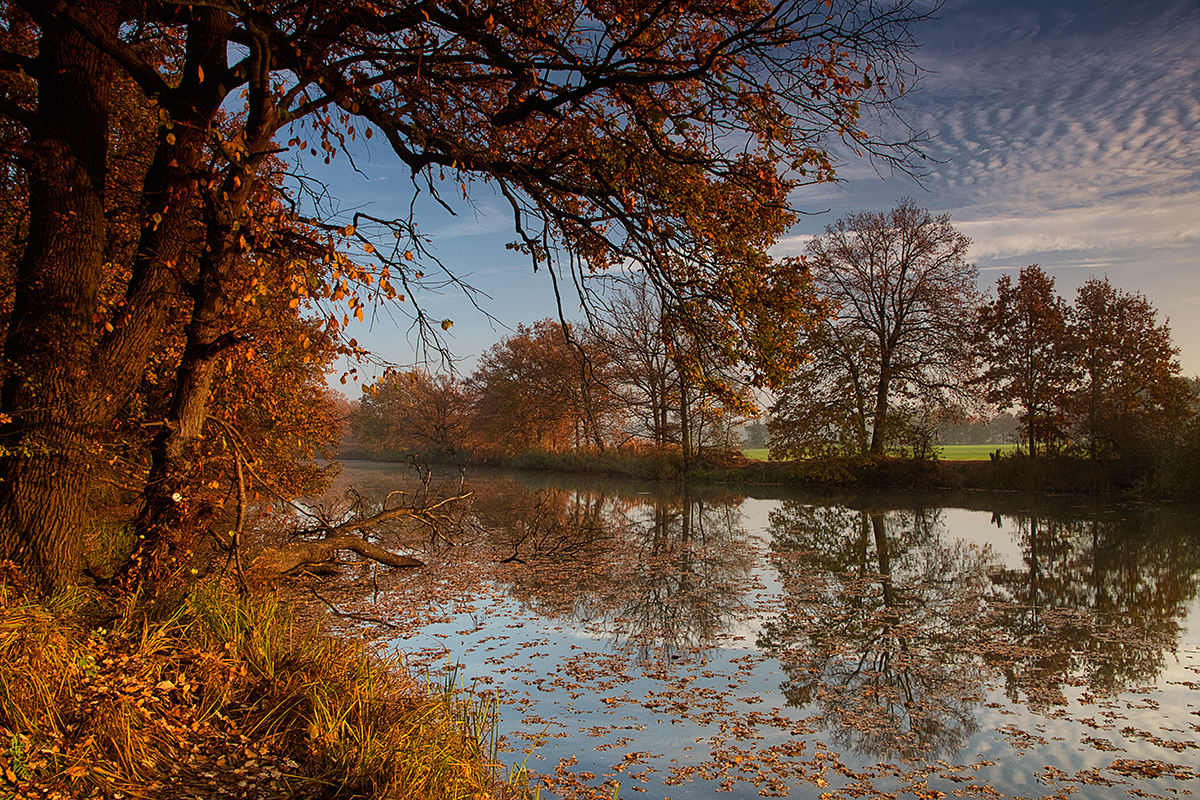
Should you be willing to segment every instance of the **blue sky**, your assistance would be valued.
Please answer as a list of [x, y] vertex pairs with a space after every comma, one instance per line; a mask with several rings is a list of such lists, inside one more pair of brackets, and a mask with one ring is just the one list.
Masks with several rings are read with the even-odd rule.
[[[933, 21], [917, 28], [917, 63], [928, 72], [904, 101], [903, 118], [933, 136], [926, 151], [935, 162], [923, 184], [903, 175], [879, 175], [869, 163], [851, 159], [838, 170], [845, 183], [804, 188], [794, 198], [799, 209], [823, 213], [805, 217], [773, 252], [798, 255], [807, 239], [847, 212], [887, 210], [905, 196], [936, 213], [949, 213], [954, 225], [973, 239], [971, 257], [980, 267], [982, 286], [993, 286], [998, 276], [1036, 262], [1055, 278], [1060, 292], [1070, 300], [1077, 286], [1091, 277], [1108, 277], [1117, 288], [1143, 293], [1169, 321], [1186, 375], [1200, 374], [1200, 0], [1129, 2], [948, 0]], [[507, 327], [557, 314], [548, 277], [502, 246], [511, 238], [511, 213], [485, 190], [456, 218], [434, 208], [421, 222], [444, 263], [491, 297], [483, 306]], [[367, 205], [375, 214], [408, 208], [407, 180], [386, 153], [378, 152], [359, 163], [370, 181], [332, 181], [344, 207]], [[469, 371], [473, 358], [506, 333], [451, 291], [420, 298], [431, 315], [455, 319], [450, 344]], [[401, 364], [414, 359], [404, 326], [380, 317], [358, 337], [385, 358]]]

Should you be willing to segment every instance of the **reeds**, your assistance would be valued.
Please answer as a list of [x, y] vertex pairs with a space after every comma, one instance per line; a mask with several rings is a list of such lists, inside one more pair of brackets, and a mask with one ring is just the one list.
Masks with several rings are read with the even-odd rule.
[[132, 797], [217, 795], [222, 788], [255, 789], [255, 796], [398, 798], [530, 798], [521, 770], [510, 776], [496, 758], [496, 701], [452, 686], [437, 686], [415, 679], [396, 660], [384, 658], [358, 639], [327, 637], [296, 629], [278, 599], [270, 595], [240, 597], [215, 585], [197, 585], [171, 598], [106, 605], [80, 593], [37, 604], [0, 579], [0, 792], [45, 796], [125, 795]]

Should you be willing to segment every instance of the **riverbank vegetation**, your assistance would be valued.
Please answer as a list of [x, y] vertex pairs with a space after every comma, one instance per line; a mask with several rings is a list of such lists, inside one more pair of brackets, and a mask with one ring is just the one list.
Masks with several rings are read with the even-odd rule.
[[451, 800], [532, 797], [519, 770], [510, 774], [497, 759], [495, 702], [452, 685], [430, 685], [352, 636], [327, 637], [292, 622], [286, 604], [273, 594], [240, 595], [207, 581], [154, 599], [135, 597], [117, 601], [80, 588], [39, 601], [9, 573], [0, 582], [0, 786], [17, 797], [200, 797], [425, 798]]
[[[742, 366], [694, 338], [678, 339], [647, 284], [635, 277], [609, 288], [604, 313], [577, 325], [548, 319], [514, 331], [483, 354], [475, 371], [464, 377], [413, 370], [387, 374], [368, 388], [349, 418], [354, 444], [343, 455], [389, 460], [407, 458], [574, 472], [594, 471], [660, 480], [724, 475], [727, 479], [898, 485], [904, 481], [960, 487], [1058, 491], [1122, 491], [1174, 497], [1196, 497], [1200, 487], [1189, 466], [1196, 456], [1200, 381], [1183, 378], [1168, 326], [1145, 298], [1095, 278], [1084, 282], [1071, 305], [1054, 291], [1054, 281], [1036, 264], [997, 281], [993, 298], [978, 293], [976, 268], [964, 260], [969, 242], [948, 221], [904, 201], [889, 213], [858, 213], [827, 227], [798, 266], [809, 279], [811, 320], [796, 348], [808, 354], [763, 392], [738, 377]], [[956, 460], [941, 449], [948, 443], [984, 445], [985, 466], [919, 466], [939, 459]], [[743, 446], [752, 446], [787, 466], [732, 465]]]

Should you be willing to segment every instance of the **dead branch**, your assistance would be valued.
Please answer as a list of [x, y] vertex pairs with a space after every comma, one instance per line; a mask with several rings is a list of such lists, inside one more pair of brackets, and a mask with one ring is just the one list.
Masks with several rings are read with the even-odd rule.
[[391, 567], [423, 567], [423, 562], [412, 557], [396, 554], [368, 542], [360, 537], [346, 534], [308, 542], [301, 541], [263, 552], [251, 565], [250, 570], [256, 573], [285, 574], [306, 566], [329, 561], [337, 551], [347, 550]]
[[370, 517], [350, 520], [334, 527], [326, 528], [329, 536], [335, 536], [351, 530], [366, 531], [384, 522], [407, 516], [422, 519], [428, 516], [437, 509], [450, 503], [471, 497], [472, 493], [468, 492], [458, 495], [445, 498], [435, 503], [426, 506], [414, 507], [403, 506], [384, 510]]
[[394, 629], [398, 626], [384, 619], [355, 613], [342, 611], [324, 597], [317, 592], [315, 588], [309, 587], [310, 591], [315, 598], [319, 600], [327, 606], [331, 612], [340, 617], [363, 622], [367, 622], [384, 626]]

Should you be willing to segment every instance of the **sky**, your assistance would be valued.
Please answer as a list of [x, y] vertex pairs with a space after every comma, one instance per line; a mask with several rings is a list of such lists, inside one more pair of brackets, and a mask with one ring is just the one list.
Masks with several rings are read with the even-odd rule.
[[[847, 213], [888, 210], [905, 196], [936, 214], [948, 213], [954, 225], [973, 240], [969, 257], [979, 266], [981, 288], [993, 287], [998, 276], [1037, 263], [1055, 279], [1058, 292], [1069, 301], [1086, 279], [1107, 277], [1118, 289], [1144, 294], [1170, 326], [1185, 376], [1200, 374], [1200, 0], [946, 0], [934, 19], [915, 29], [921, 46], [913, 58], [926, 74], [904, 99], [900, 114], [914, 128], [928, 132], [929, 173], [921, 183], [906, 175], [881, 174], [868, 162], [851, 159], [838, 168], [842, 183], [805, 187], [793, 197], [796, 207], [810, 213], [771, 251], [778, 256], [801, 254], [807, 240]], [[455, 218], [435, 208], [420, 221], [442, 262], [485, 294], [481, 302], [491, 321], [454, 290], [419, 298], [431, 316], [454, 319], [449, 345], [469, 373], [476, 357], [518, 325], [558, 314], [546, 271], [534, 273], [527, 258], [503, 249], [512, 238], [511, 214], [499, 199], [484, 193]], [[377, 151], [358, 160], [369, 180], [346, 181], [342, 205], [398, 214], [408, 207], [408, 182], [392, 157]], [[353, 334], [382, 357], [399, 365], [414, 361], [404, 321], [379, 317]]]

